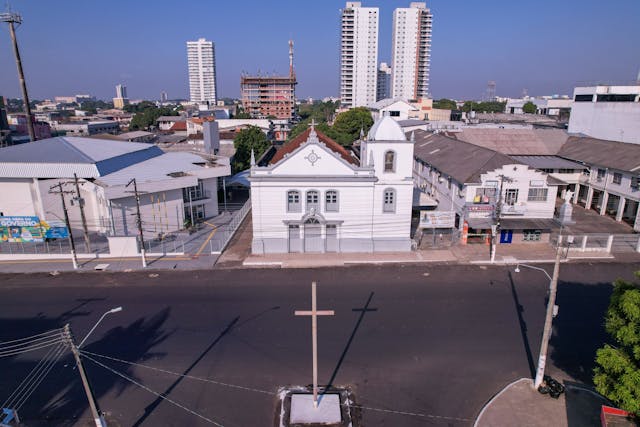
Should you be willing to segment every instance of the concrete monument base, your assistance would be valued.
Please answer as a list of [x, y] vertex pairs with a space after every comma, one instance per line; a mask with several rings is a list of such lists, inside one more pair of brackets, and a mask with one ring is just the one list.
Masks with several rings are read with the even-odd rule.
[[312, 386], [290, 386], [279, 389], [278, 393], [279, 399], [276, 411], [276, 426], [281, 427], [361, 427], [361, 411], [355, 403], [355, 397], [349, 388], [339, 387], [319, 387], [318, 402], [318, 407], [314, 409]]
[[341, 416], [340, 399], [338, 394], [325, 394], [318, 397], [318, 406], [314, 408], [313, 398], [313, 394], [293, 394], [291, 397], [290, 420], [290, 424], [337, 424], [341, 422]]

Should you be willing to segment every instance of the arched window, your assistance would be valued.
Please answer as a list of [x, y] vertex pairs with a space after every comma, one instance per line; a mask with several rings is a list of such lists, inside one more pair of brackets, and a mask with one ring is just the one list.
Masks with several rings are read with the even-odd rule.
[[309, 217], [305, 222], [305, 224], [320, 224], [319, 220], [313, 217]]
[[383, 197], [383, 212], [388, 213], [395, 213], [396, 209], [396, 193], [394, 189], [389, 188], [384, 190]]
[[384, 172], [395, 172], [395, 153], [392, 151], [386, 151], [384, 157]]
[[301, 207], [300, 192], [296, 190], [291, 190], [287, 192], [287, 212], [301, 212]]
[[335, 190], [328, 190], [325, 194], [325, 211], [328, 212], [338, 212], [339, 208], [338, 203], [338, 192]]
[[311, 210], [312, 208], [316, 210], [318, 210], [319, 206], [319, 192], [315, 190], [311, 190], [306, 192], [306, 208], [307, 212]]

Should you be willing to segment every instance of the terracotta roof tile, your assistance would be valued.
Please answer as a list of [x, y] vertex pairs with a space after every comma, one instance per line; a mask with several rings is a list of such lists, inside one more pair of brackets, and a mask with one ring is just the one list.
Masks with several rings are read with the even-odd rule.
[[[283, 145], [275, 154], [269, 163], [270, 165], [274, 165], [284, 158], [284, 156], [293, 152], [305, 142], [306, 142], [311, 132], [311, 128], [308, 128], [302, 133]], [[353, 165], [358, 165], [357, 161], [350, 154], [345, 148], [315, 128], [319, 140], [325, 144], [327, 148], [339, 155], [344, 160]]]
[[185, 131], [187, 130], [186, 121], [180, 121], [174, 123], [169, 130], [174, 131]]

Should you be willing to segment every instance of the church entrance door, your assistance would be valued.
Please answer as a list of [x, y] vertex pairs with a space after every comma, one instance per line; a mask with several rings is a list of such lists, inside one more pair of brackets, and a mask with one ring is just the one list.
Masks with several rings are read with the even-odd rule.
[[323, 252], [322, 230], [322, 226], [317, 219], [313, 218], [309, 218], [304, 224], [304, 252]]

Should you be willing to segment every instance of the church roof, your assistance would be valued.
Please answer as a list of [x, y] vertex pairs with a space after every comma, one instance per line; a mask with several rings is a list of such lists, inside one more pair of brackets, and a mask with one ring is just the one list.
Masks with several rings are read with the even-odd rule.
[[375, 123], [373, 125], [369, 131], [368, 136], [368, 140], [381, 141], [407, 141], [406, 137], [400, 125], [393, 119], [389, 116], [384, 116]]
[[[269, 163], [270, 165], [274, 165], [284, 158], [288, 154], [292, 153], [308, 140], [311, 132], [311, 128], [308, 128], [302, 133], [283, 145], [275, 154]], [[314, 129], [319, 140], [329, 149], [334, 152], [347, 162], [354, 165], [359, 165], [356, 161], [345, 148], [321, 132], [316, 129]]]

